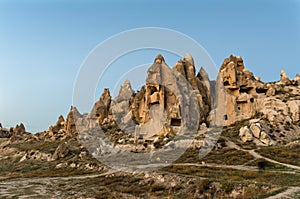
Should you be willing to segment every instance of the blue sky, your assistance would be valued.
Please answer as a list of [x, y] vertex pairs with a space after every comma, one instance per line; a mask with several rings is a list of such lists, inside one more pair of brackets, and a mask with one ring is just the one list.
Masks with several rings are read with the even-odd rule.
[[[92, 49], [107, 38], [118, 33], [129, 29], [145, 27], [160, 27], [172, 29], [183, 33], [194, 39], [206, 49], [219, 68], [223, 60], [231, 54], [240, 55], [244, 58], [245, 66], [264, 81], [274, 81], [279, 79], [279, 71], [284, 68], [290, 78], [294, 78], [295, 74], [300, 72], [299, 68], [300, 62], [300, 1], [294, 0], [258, 0], [240, 1], [236, 0], [182, 1], [142, 1], [138, 0], [120, 1], [115, 0], [99, 1], [61, 1], [51, 0], [41, 1], [34, 0], [28, 1], [0, 0], [0, 9], [0, 122], [5, 126], [13, 126], [22, 121], [28, 129], [33, 132], [45, 130], [50, 124], [54, 124], [60, 114], [66, 116], [72, 103], [73, 85], [81, 65]], [[137, 64], [152, 62], [157, 53], [156, 51], [147, 51], [144, 55], [140, 53], [135, 57], [130, 58], [131, 62], [136, 59]], [[114, 79], [107, 78], [107, 82], [100, 82], [99, 86], [98, 97], [104, 87], [113, 87]], [[166, 52], [165, 58], [171, 67], [175, 62], [175, 57]]]

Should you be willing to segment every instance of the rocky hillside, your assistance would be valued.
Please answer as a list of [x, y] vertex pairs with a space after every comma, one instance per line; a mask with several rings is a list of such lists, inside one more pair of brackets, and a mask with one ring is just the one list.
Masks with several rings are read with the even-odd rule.
[[[279, 82], [263, 83], [259, 77], [255, 77], [250, 71], [245, 68], [243, 60], [240, 56], [231, 56], [225, 59], [221, 67], [216, 81], [210, 81], [206, 72], [203, 68], [196, 74], [193, 58], [188, 54], [171, 68], [165, 62], [161, 54], [156, 57], [153, 64], [148, 70], [146, 85], [142, 87], [140, 91], [134, 92], [128, 79], [121, 88], [118, 96], [112, 99], [109, 90], [105, 89], [99, 100], [95, 104], [91, 112], [85, 115], [80, 115], [76, 109], [72, 108], [65, 125], [61, 130], [58, 124], [47, 132], [53, 134], [63, 131], [67, 134], [74, 133], [76, 127], [80, 132], [100, 126], [105, 130], [113, 126], [120, 136], [112, 135], [115, 142], [135, 142], [139, 141], [150, 142], [163, 137], [170, 137], [179, 133], [181, 127], [189, 127], [196, 135], [201, 125], [212, 126], [225, 126], [232, 125], [239, 121], [256, 118], [251, 126], [240, 128], [240, 139], [246, 142], [254, 142], [261, 145], [285, 144], [299, 137], [300, 105], [300, 78], [298, 74], [292, 81], [287, 77], [285, 72], [281, 70]], [[76, 125], [72, 117], [74, 113], [77, 117]]]
[[193, 57], [186, 53], [184, 58], [178, 62], [171, 68], [166, 64], [162, 55], [158, 55], [148, 70], [145, 86], [135, 93], [131, 86], [130, 81], [126, 80], [124, 84], [120, 89], [119, 95], [112, 99], [109, 89], [106, 88], [94, 106], [89, 114], [80, 114], [76, 107], [72, 107], [65, 121], [64, 116], [59, 116], [57, 123], [44, 132], [32, 135], [26, 132], [23, 124], [18, 125], [14, 128], [7, 129], [0, 127], [0, 137], [7, 138], [13, 141], [28, 137], [51, 139], [59, 138], [63, 139], [68, 136], [75, 135], [80, 132], [100, 126], [105, 130], [109, 125], [126, 134], [128, 139], [133, 138], [137, 141], [140, 137], [145, 141], [178, 133], [182, 126], [191, 128], [196, 132], [201, 125], [212, 126], [227, 126], [246, 119], [256, 118], [252, 126], [244, 127], [240, 130], [241, 139], [246, 142], [254, 141], [259, 144], [264, 144], [268, 145], [288, 142], [297, 138], [297, 134], [300, 120], [300, 77], [298, 73], [293, 80], [289, 79], [284, 71], [280, 71], [280, 81], [264, 83], [259, 77], [254, 77], [253, 73], [245, 68], [243, 60], [240, 56], [231, 56], [225, 59], [221, 67], [216, 81], [210, 81], [204, 67], [196, 74]]
[[[148, 70], [145, 85], [137, 92], [131, 88], [130, 80], [126, 80], [115, 98], [111, 97], [109, 89], [105, 89], [89, 113], [82, 114], [73, 106], [66, 118], [59, 116], [58, 121], [47, 130], [34, 134], [27, 132], [23, 124], [10, 128], [4, 128], [0, 124], [0, 175], [0, 185], [11, 191], [14, 183], [9, 179], [29, 177], [48, 177], [55, 183], [67, 182], [74, 187], [79, 179], [73, 175], [84, 175], [95, 180], [91, 185], [89, 192], [76, 192], [78, 197], [92, 197], [101, 198], [100, 194], [107, 194], [113, 197], [151, 197], [177, 197], [186, 196], [198, 198], [214, 197], [219, 198], [246, 198], [278, 192], [300, 185], [299, 179], [300, 161], [299, 150], [300, 142], [300, 76], [296, 75], [294, 79], [289, 79], [284, 71], [280, 71], [280, 80], [276, 82], [264, 82], [247, 70], [241, 57], [232, 55], [224, 60], [216, 80], [211, 80], [203, 67], [197, 72], [192, 56], [187, 54], [172, 67], [167, 66], [162, 55], [158, 55]], [[119, 171], [100, 162], [103, 157], [114, 157], [119, 167], [121, 162], [125, 169]], [[59, 188], [56, 196], [73, 197], [67, 185]], [[51, 196], [55, 188], [51, 186], [43, 189], [46, 196]], [[153, 170], [153, 168], [164, 168], [156, 172], [148, 172], [141, 174], [140, 170]], [[21, 196], [7, 191], [1, 192], [5, 196]], [[52, 178], [56, 176], [74, 176], [71, 178]], [[96, 188], [100, 180], [102, 189]], [[19, 182], [32, 183], [23, 179]], [[199, 151], [203, 152], [204, 156], [199, 156]], [[88, 180], [82, 177], [84, 182], [88, 184]], [[33, 185], [33, 192], [38, 194]], [[136, 157], [144, 157], [142, 161]], [[177, 150], [181, 151], [177, 157]], [[103, 180], [108, 182], [103, 184]]]

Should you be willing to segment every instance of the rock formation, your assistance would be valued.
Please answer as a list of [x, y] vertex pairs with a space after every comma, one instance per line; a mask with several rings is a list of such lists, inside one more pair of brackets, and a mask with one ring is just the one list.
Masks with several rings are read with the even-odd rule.
[[[243, 61], [241, 57], [239, 56], [236, 57], [231, 55], [230, 57], [225, 59], [220, 69], [217, 81], [216, 95], [218, 96], [217, 106], [220, 108], [226, 109], [222, 111], [224, 115], [219, 115], [218, 123], [223, 122], [224, 125], [229, 125], [234, 123], [237, 121], [250, 118], [254, 116], [257, 110], [257, 102], [260, 97], [259, 93], [265, 94], [268, 90], [268, 88], [264, 86], [264, 84], [259, 81], [255, 79], [254, 75], [249, 71], [245, 69]], [[225, 106], [220, 102], [226, 102]]]
[[[219, 101], [226, 101], [226, 106], [224, 106], [224, 110], [223, 121], [225, 125], [229, 125], [241, 120], [250, 118], [259, 113], [263, 113], [272, 123], [277, 115], [283, 115], [283, 117], [289, 116], [294, 118], [294, 122], [298, 120], [296, 119], [298, 103], [294, 100], [289, 102], [292, 112], [289, 112], [287, 104], [280, 99], [276, 99], [275, 95], [279, 95], [284, 93], [288, 97], [294, 91], [295, 95], [300, 88], [294, 87], [289, 88], [292, 92], [287, 92], [287, 86], [291, 85], [291, 81], [282, 70], [280, 74], [281, 78], [279, 82], [275, 83], [264, 83], [254, 77], [254, 75], [244, 67], [242, 58], [238, 56], [236, 57], [231, 55], [229, 58], [225, 59], [221, 67], [217, 81], [219, 86], [216, 91]], [[220, 90], [220, 84], [223, 84], [224, 87]], [[222, 104], [217, 102], [218, 106], [222, 106]], [[277, 111], [282, 110], [282, 114]], [[280, 120], [283, 118], [277, 118]]]
[[9, 138], [11, 136], [12, 132], [9, 131], [11, 130], [2, 127], [2, 125], [0, 122], [0, 138]]
[[9, 129], [9, 133], [6, 133], [7, 137], [10, 137], [10, 141], [13, 142], [20, 140], [23, 140], [31, 134], [29, 133], [27, 133], [25, 127], [23, 123], [19, 124], [21, 125], [16, 125], [16, 127], [15, 128], [11, 128]]
[[72, 135], [76, 133], [77, 132], [76, 127], [76, 119], [80, 118], [81, 116], [81, 115], [77, 109], [77, 108], [72, 106], [68, 115], [65, 123], [64, 130], [65, 131], [67, 135]]
[[100, 122], [100, 125], [107, 116], [108, 116], [109, 112], [110, 105], [111, 103], [111, 99], [110, 92], [108, 88], [105, 88], [104, 91], [100, 97], [100, 98], [95, 104], [91, 112], [91, 117], [93, 118], [97, 118], [99, 124]]
[[78, 131], [79, 126], [80, 128], [78, 121], [80, 121], [81, 118], [82, 120], [82, 116], [79, 112], [76, 107], [71, 106], [70, 110], [65, 121], [64, 118], [62, 115], [59, 116], [57, 121], [55, 125], [54, 126], [50, 126], [48, 130], [44, 132], [45, 134], [44, 136], [53, 140], [58, 139], [64, 139], [68, 136], [72, 136], [77, 135]]
[[134, 93], [133, 89], [131, 88], [131, 84], [129, 80], [126, 80], [123, 86], [121, 86], [118, 96], [117, 96], [113, 99], [111, 103], [110, 112], [112, 115], [112, 119], [116, 121], [116, 123], [125, 128], [125, 126], [130, 126], [135, 125], [132, 120], [132, 112], [130, 107], [131, 103]]
[[174, 65], [172, 70], [165, 62], [163, 57], [159, 54], [155, 59], [153, 65], [149, 68], [147, 73], [146, 84], [135, 96], [131, 107], [133, 111], [133, 117], [138, 125], [136, 134], [142, 134], [142, 136], [146, 138], [175, 133], [178, 131], [178, 127], [183, 126], [191, 126], [196, 125], [197, 130], [199, 123], [205, 122], [205, 119], [210, 110], [210, 103], [209, 90], [206, 85], [207, 85], [199, 72], [197, 76], [195, 74], [195, 68], [193, 59], [190, 55], [186, 54], [184, 58]]
[[[275, 139], [279, 142], [284, 141], [283, 137], [289, 137], [296, 134], [298, 124], [300, 120], [300, 76], [298, 75], [291, 81], [284, 71], [280, 71], [280, 80], [277, 82], [263, 83], [260, 78], [256, 77], [245, 67], [243, 59], [239, 56], [231, 56], [225, 59], [220, 69], [218, 76], [214, 82], [210, 80], [203, 67], [197, 73], [192, 55], [186, 54], [183, 59], [178, 61], [172, 68], [167, 65], [162, 55], [157, 56], [147, 72], [146, 83], [139, 91], [135, 92], [131, 87], [130, 81], [126, 80], [120, 89], [118, 96], [112, 99], [109, 89], [105, 88], [102, 94], [93, 107], [90, 113], [81, 115], [76, 108], [72, 107], [65, 121], [61, 115], [57, 122], [46, 131], [44, 136], [51, 139], [63, 139], [67, 136], [77, 135], [78, 131], [100, 128], [118, 143], [127, 143], [136, 142], [140, 139], [144, 141], [168, 139], [183, 130], [193, 129], [195, 135], [201, 124], [216, 127], [232, 125], [237, 122], [254, 118], [259, 118], [261, 122], [257, 122], [241, 128], [238, 133], [243, 142], [253, 142], [267, 145], [276, 144]], [[0, 127], [0, 136], [10, 138], [14, 140], [22, 139], [20, 135], [26, 134], [24, 124], [19, 124], [16, 128], [6, 129]], [[43, 139], [39, 134], [37, 139]]]
[[[282, 121], [294, 123], [299, 121], [299, 96], [300, 90], [298, 84], [299, 76], [296, 76], [294, 80], [290, 80], [282, 70], [280, 81], [273, 83], [263, 83], [259, 78], [255, 78], [252, 72], [246, 69], [243, 59], [239, 56], [231, 56], [225, 59], [221, 67], [216, 81], [210, 81], [207, 73], [202, 67], [197, 74], [194, 64], [194, 61], [191, 55], [186, 54], [183, 59], [179, 61], [171, 68], [166, 64], [162, 55], [158, 55], [155, 59], [153, 64], [147, 71], [146, 83], [136, 94], [131, 87], [130, 83], [127, 79], [124, 84], [120, 89], [119, 95], [112, 100], [108, 89], [105, 89], [99, 100], [95, 104], [90, 114], [84, 116], [79, 123], [86, 128], [93, 128], [97, 126], [101, 126], [105, 129], [111, 128], [120, 129], [136, 139], [141, 138], [145, 140], [152, 140], [158, 137], [163, 137], [178, 133], [180, 127], [189, 127], [193, 126], [197, 129], [200, 124], [204, 123], [215, 126], [227, 126], [246, 119], [250, 119], [260, 114], [272, 125], [277, 125]], [[268, 134], [261, 130], [266, 127], [254, 125], [240, 131], [241, 140], [247, 141], [256, 139], [260, 142], [271, 143]]]
[[283, 70], [281, 70], [280, 73], [280, 81], [279, 82], [285, 85], [290, 85], [291, 83], [291, 81], [286, 74], [287, 73]]
[[249, 126], [245, 126], [239, 129], [239, 135], [242, 141], [245, 142], [253, 142], [259, 145], [272, 145], [273, 143], [273, 142], [269, 135], [263, 131], [262, 127], [261, 127], [260, 123], [254, 123], [250, 124], [250, 128], [247, 127]]
[[65, 125], [65, 121], [62, 115], [60, 115], [58, 119], [58, 120], [54, 126], [50, 126], [49, 131], [50, 136], [51, 136], [55, 135], [53, 134], [64, 133]]
[[61, 143], [56, 149], [53, 155], [52, 154], [52, 159], [55, 160], [62, 158], [63, 158], [69, 153], [69, 149], [67, 145], [65, 144], [67, 143]]

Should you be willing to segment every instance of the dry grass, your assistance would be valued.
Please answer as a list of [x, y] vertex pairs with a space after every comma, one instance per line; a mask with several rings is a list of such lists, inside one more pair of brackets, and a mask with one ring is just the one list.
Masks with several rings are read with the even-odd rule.
[[292, 146], [288, 147], [280, 146], [276, 147], [264, 147], [255, 151], [264, 156], [278, 161], [281, 162], [290, 164], [300, 166], [300, 146]]
[[208, 153], [205, 157], [201, 158], [199, 158], [199, 152], [198, 150], [188, 149], [179, 159], [174, 162], [179, 163], [200, 163], [202, 162], [218, 164], [235, 165], [241, 165], [246, 163], [249, 161], [253, 160], [253, 156], [246, 152], [237, 150], [232, 148], [229, 148], [225, 147], [227, 148], [214, 149]]
[[300, 186], [300, 174], [298, 173], [292, 174], [268, 171], [269, 170], [261, 171], [246, 171], [224, 168], [207, 167], [187, 166], [176, 165], [172, 165], [163, 169], [163, 171], [179, 174], [192, 175], [208, 178], [215, 181], [239, 182], [256, 183], [267, 184], [271, 185], [284, 186]]

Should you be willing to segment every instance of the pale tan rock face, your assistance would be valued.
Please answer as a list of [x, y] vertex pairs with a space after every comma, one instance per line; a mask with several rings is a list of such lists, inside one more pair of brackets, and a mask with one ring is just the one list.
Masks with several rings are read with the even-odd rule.
[[73, 134], [77, 133], [76, 124], [76, 120], [81, 117], [82, 117], [80, 113], [79, 112], [76, 107], [71, 106], [70, 112], [69, 113], [65, 122], [64, 129], [64, 130], [67, 136], [68, 135], [75, 135]]
[[261, 123], [253, 123], [249, 126], [251, 127], [249, 129], [248, 126], [243, 126], [245, 127], [240, 128], [239, 132], [239, 136], [242, 141], [245, 142], [253, 142], [260, 145], [266, 145], [268, 146], [273, 144], [273, 142], [269, 135], [264, 131], [263, 130], [260, 124]]
[[[159, 54], [155, 59], [154, 64], [149, 68], [147, 73], [146, 84], [135, 96], [131, 107], [132, 109], [133, 117], [137, 123], [141, 125], [139, 129], [140, 132], [144, 131], [143, 125], [148, 128], [149, 123], [153, 123], [150, 114], [151, 107], [159, 105], [166, 113], [166, 119], [164, 114], [155, 114], [155, 121], [165, 121], [161, 125], [157, 124], [155, 126], [162, 127], [160, 132], [155, 133], [158, 134], [165, 134], [168, 132], [173, 132], [172, 128], [173, 126], [176, 132], [176, 128], [182, 125], [183, 120], [183, 116], [196, 114], [200, 115], [196, 117], [188, 117], [189, 124], [194, 124], [205, 121], [209, 113], [211, 104], [209, 89], [206, 85], [209, 85], [209, 81], [208, 77], [203, 78], [199, 72], [196, 77], [194, 62], [191, 55], [186, 54], [183, 60], [181, 60], [174, 65], [173, 69], [169, 68], [165, 62], [163, 57]], [[189, 97], [193, 91], [193, 96], [197, 98], [196, 100], [201, 110], [193, 112], [190, 102], [192, 101]], [[196, 118], [199, 118], [199, 121], [192, 121]], [[184, 106], [184, 113], [180, 108]], [[202, 68], [202, 73], [207, 73]], [[197, 104], [193, 105], [193, 106], [197, 106]], [[198, 109], [195, 107], [194, 110]]]
[[96, 117], [98, 122], [99, 123], [101, 124], [105, 118], [109, 115], [109, 110], [111, 102], [111, 98], [109, 89], [107, 88], [105, 88], [102, 94], [99, 99], [95, 104], [93, 108], [91, 113], [91, 117]]
[[[295, 80], [291, 81], [287, 76], [285, 72], [281, 71], [280, 75], [281, 77], [280, 81], [275, 83], [263, 83], [262, 81], [255, 79], [254, 75], [244, 67], [243, 62], [241, 57], [229, 56], [231, 57], [225, 59], [222, 65], [217, 79], [216, 94], [217, 98], [216, 103], [219, 109], [224, 109], [223, 122], [222, 119], [222, 115], [216, 116], [220, 125], [229, 125], [241, 120], [250, 118], [258, 113], [262, 113], [269, 121], [273, 125], [285, 120], [286, 117], [291, 117], [293, 122], [299, 121], [299, 104], [291, 99], [288, 99], [288, 96], [297, 96], [299, 92], [299, 88], [297, 88], [297, 83]], [[225, 102], [225, 107], [222, 107], [222, 101]]]
[[182, 77], [188, 81], [188, 82], [192, 87], [198, 99], [199, 105], [201, 110], [200, 115], [200, 121], [205, 121], [208, 116], [211, 109], [211, 105], [210, 84], [208, 76], [208, 75], [204, 69], [205, 68], [201, 68], [201, 69], [196, 76], [195, 73], [195, 66], [193, 65], [194, 61], [190, 54], [186, 54], [183, 60], [176, 63], [173, 68], [174, 71], [177, 72], [182, 75]]
[[300, 75], [298, 74], [297, 73], [294, 79], [295, 84], [300, 85]]
[[[250, 118], [254, 116], [260, 110], [262, 101], [268, 96], [275, 95], [276, 91], [271, 85], [265, 84], [259, 80], [256, 79], [252, 73], [245, 68], [242, 58], [239, 56], [236, 57], [231, 55], [230, 57], [225, 59], [222, 65], [217, 79], [216, 94], [217, 98], [216, 100], [217, 108], [224, 109], [223, 112], [224, 115], [218, 115], [219, 119], [217, 120], [219, 125], [228, 125], [233, 124], [237, 121]], [[221, 102], [225, 103], [225, 107]]]
[[188, 62], [192, 65], [194, 66], [194, 60], [192, 56], [190, 54], [186, 53], [184, 56], [184, 60]]
[[250, 125], [250, 129], [252, 133], [255, 138], [260, 138], [261, 130], [260, 124], [258, 123], [254, 124], [252, 124]]
[[271, 145], [271, 140], [267, 133], [266, 133], [262, 131], [261, 134], [260, 139], [259, 139], [263, 144], [267, 145]]
[[56, 149], [53, 155], [52, 154], [52, 159], [55, 160], [62, 158], [63, 158], [68, 155], [69, 151], [69, 150], [68, 146], [64, 143], [61, 143]]
[[300, 100], [292, 100], [294, 101], [289, 101], [288, 100], [287, 105], [291, 114], [291, 118], [293, 122], [296, 122], [300, 120]]
[[16, 125], [16, 126], [13, 130], [14, 134], [17, 135], [21, 135], [25, 133], [26, 132], [25, 127], [23, 123], [19, 124], [21, 125]]
[[[242, 120], [249, 119], [258, 115], [270, 124], [277, 127], [281, 122], [287, 126], [300, 120], [300, 89], [299, 85], [300, 77], [296, 76], [295, 80], [289, 80], [285, 72], [281, 70], [281, 79], [277, 82], [264, 83], [245, 68], [243, 60], [240, 56], [231, 56], [225, 59], [221, 67], [216, 81], [210, 81], [207, 73], [202, 67], [197, 74], [192, 55], [186, 54], [183, 59], [179, 61], [171, 68], [166, 64], [163, 55], [157, 56], [147, 72], [146, 83], [136, 94], [131, 87], [130, 81], [126, 80], [120, 90], [118, 95], [112, 100], [109, 90], [105, 89], [91, 111], [88, 115], [80, 115], [76, 108], [72, 108], [66, 120], [61, 116], [55, 125], [50, 127], [49, 134], [58, 132], [73, 135], [76, 131], [75, 125], [86, 128], [94, 128], [100, 126], [112, 126], [121, 129], [126, 133], [139, 134], [148, 139], [177, 133], [180, 127], [194, 126], [198, 127], [202, 123], [210, 124], [219, 126], [230, 125]], [[239, 132], [241, 139], [246, 142], [251, 141], [262, 144], [270, 145], [274, 136], [270, 137], [272, 129], [263, 127], [258, 124], [254, 123]]]
[[[245, 69], [242, 58], [238, 56], [236, 57], [231, 55], [229, 58], [225, 59], [222, 65], [218, 76], [217, 83], [216, 94], [218, 97], [217, 102], [217, 106], [223, 106], [222, 101], [226, 103], [224, 109], [223, 121], [219, 121], [219, 124], [223, 124], [228, 125], [232, 124], [240, 120], [249, 118], [253, 116], [256, 112], [256, 101], [258, 97], [256, 94], [256, 88], [263, 85], [258, 81], [256, 80], [252, 73]], [[221, 118], [221, 116], [218, 117]]]
[[129, 80], [126, 80], [122, 86], [121, 87], [118, 96], [117, 96], [112, 100], [109, 113], [112, 114], [112, 119], [115, 120], [119, 127], [123, 129], [127, 127], [132, 127], [132, 129], [135, 125], [135, 124], [133, 120], [132, 111], [130, 106], [133, 98], [134, 92], [132, 88], [131, 89], [131, 84]]
[[283, 70], [281, 70], [280, 73], [280, 81], [279, 82], [286, 85], [290, 85], [291, 83], [291, 81], [286, 74], [287, 73]]
[[242, 141], [245, 142], [249, 142], [253, 140], [253, 136], [251, 132], [247, 126], [243, 127], [239, 130], [239, 135]]
[[57, 133], [63, 130], [64, 130], [65, 122], [65, 121], [62, 115], [60, 115], [58, 119], [58, 120], [54, 126], [50, 126], [49, 131], [49, 135], [52, 136]]

